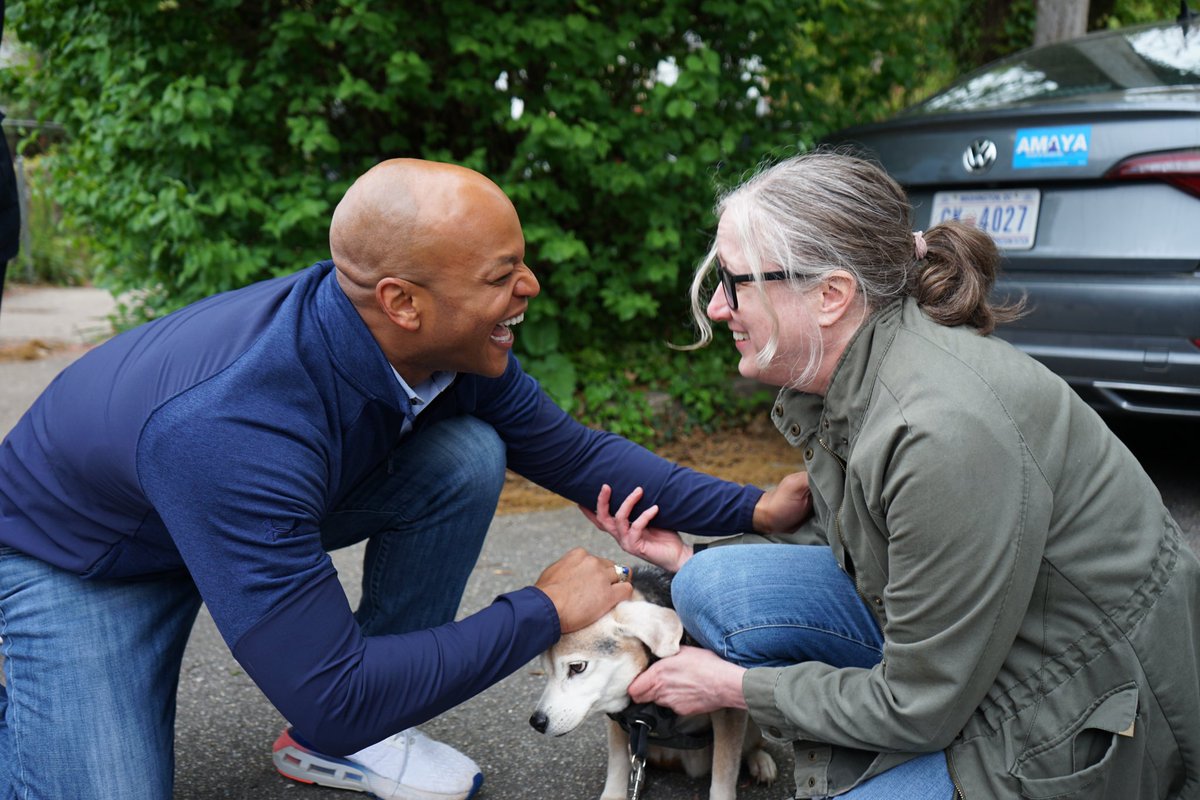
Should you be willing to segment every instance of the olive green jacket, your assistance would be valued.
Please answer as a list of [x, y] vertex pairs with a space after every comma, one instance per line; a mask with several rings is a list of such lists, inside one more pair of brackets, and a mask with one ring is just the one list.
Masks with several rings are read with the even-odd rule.
[[784, 389], [772, 414], [787, 439], [803, 453], [813, 492], [814, 518], [790, 540], [827, 543], [883, 629], [883, 663], [872, 669], [840, 669], [816, 662], [747, 671], [742, 687], [753, 717], [771, 738], [795, 743], [798, 798], [836, 794], [918, 753], [946, 750], [951, 777], [964, 798], [1200, 798], [1200, 563], [1188, 548], [1151, 480], [1128, 450], [1062, 380], [1000, 339], [935, 324], [910, 300], [896, 302], [870, 317], [843, 355], [825, 398]]

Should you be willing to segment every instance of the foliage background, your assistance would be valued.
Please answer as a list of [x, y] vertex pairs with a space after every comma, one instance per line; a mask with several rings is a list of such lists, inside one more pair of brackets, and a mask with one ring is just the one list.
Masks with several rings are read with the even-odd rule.
[[[768, 157], [785, 155], [844, 125], [876, 119], [944, 85], [971, 58], [970, 31], [1001, 25], [1004, 49], [1028, 44], [1033, 0], [1001, 3], [1003, 14], [983, 18], [968, 0], [673, 0], [618, 2], [536, 0], [373, 3], [366, 0], [26, 0], [8, 3], [7, 25], [33, 56], [0, 77], [0, 93], [25, 115], [56, 122], [65, 132], [39, 163], [64, 231], [86, 233], [96, 281], [118, 293], [137, 289], [133, 320], [150, 318], [202, 297], [296, 269], [328, 256], [326, 236], [331, 210], [355, 176], [386, 157], [410, 156], [463, 163], [492, 177], [512, 198], [524, 222], [529, 259], [544, 287], [518, 334], [521, 359], [558, 401], [592, 422], [648, 442], [681, 426], [732, 421], [761, 399], [728, 392], [733, 362], [728, 352], [674, 353], [663, 343], [691, 341], [685, 288], [711, 237], [713, 195]], [[651, 387], [683, 403], [667, 424], [646, 397]], [[31, 135], [25, 152], [35, 153], [45, 144]]]

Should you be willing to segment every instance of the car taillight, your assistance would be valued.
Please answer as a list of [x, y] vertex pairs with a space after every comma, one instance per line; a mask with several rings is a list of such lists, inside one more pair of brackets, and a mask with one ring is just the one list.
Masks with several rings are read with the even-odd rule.
[[1133, 157], [1118, 164], [1107, 173], [1106, 177], [1120, 179], [1155, 179], [1164, 181], [1200, 198], [1200, 150], [1182, 150], [1149, 154]]

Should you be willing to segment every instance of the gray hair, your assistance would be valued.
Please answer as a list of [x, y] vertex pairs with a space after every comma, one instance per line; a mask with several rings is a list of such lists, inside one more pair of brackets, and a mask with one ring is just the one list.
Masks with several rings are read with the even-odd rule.
[[[999, 266], [999, 253], [989, 236], [957, 221], [938, 224], [924, 234], [928, 249], [924, 259], [918, 259], [911, 227], [911, 208], [904, 190], [876, 163], [840, 152], [820, 150], [796, 156], [766, 167], [718, 199], [715, 213], [732, 226], [733, 235], [755, 276], [776, 268], [791, 275], [788, 285], [799, 292], [819, 284], [837, 269], [852, 275], [870, 313], [895, 299], [913, 295], [928, 315], [943, 325], [973, 325], [982, 335], [991, 332], [997, 322], [1018, 317], [1021, 305], [992, 307], [987, 298]], [[698, 348], [712, 341], [712, 329], [702, 302], [706, 280], [716, 260], [715, 244], [697, 269], [690, 289], [692, 313], [699, 329]], [[823, 355], [816, 322], [809, 320], [810, 357], [792, 384], [803, 385], [816, 373]], [[753, 282], [773, 323], [772, 337], [757, 357], [762, 368], [773, 360], [778, 342], [779, 319], [767, 299], [763, 281]]]

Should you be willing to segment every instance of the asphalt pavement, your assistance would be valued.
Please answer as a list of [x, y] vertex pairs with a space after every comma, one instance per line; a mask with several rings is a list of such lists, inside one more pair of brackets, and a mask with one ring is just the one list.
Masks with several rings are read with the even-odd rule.
[[[277, 775], [270, 762], [270, 746], [285, 723], [232, 658], [207, 614], [202, 610], [186, 652], [179, 689], [177, 724], [176, 800], [214, 800], [218, 798], [345, 800], [354, 794], [298, 784]], [[569, 736], [551, 740], [533, 731], [527, 722], [544, 682], [535, 661], [482, 694], [421, 727], [430, 735], [456, 746], [478, 762], [487, 777], [478, 800], [571, 800], [597, 797], [604, 781], [606, 750], [603, 720], [587, 723]], [[0, 305], [0, 353], [34, 340], [50, 346], [50, 355], [32, 360], [0, 360], [0, 439], [5, 435], [40, 391], [64, 367], [111, 331], [106, 319], [114, 306], [111, 296], [99, 289], [32, 289], [9, 286]], [[495, 596], [533, 582], [544, 567], [575, 544], [619, 560], [620, 550], [572, 509], [496, 517], [466, 590], [460, 613], [466, 615], [487, 606]], [[1200, 425], [1121, 423], [1117, 430], [1147, 467], [1195, 550], [1200, 551], [1200, 503], [1196, 489], [1195, 455], [1200, 447]], [[651, 772], [643, 797], [647, 800], [696, 800], [707, 795], [707, 784], [675, 773]], [[779, 766], [780, 780], [772, 787], [743, 785], [741, 800], [776, 800], [789, 795], [792, 755], [782, 747], [767, 745]], [[352, 604], [359, 598], [362, 546], [334, 552], [333, 559]]]

